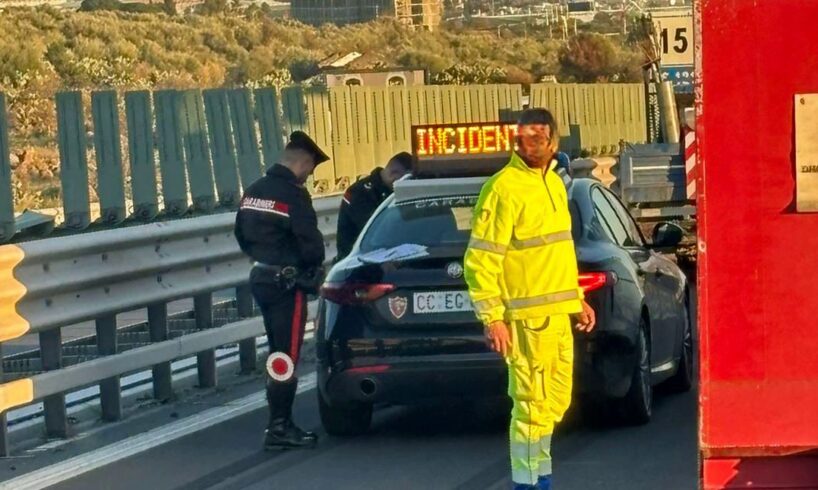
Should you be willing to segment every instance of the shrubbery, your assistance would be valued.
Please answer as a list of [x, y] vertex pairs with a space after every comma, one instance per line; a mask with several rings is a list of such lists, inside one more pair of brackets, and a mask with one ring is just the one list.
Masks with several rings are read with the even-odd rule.
[[116, 90], [232, 86], [256, 87], [297, 83], [316, 74], [318, 61], [332, 54], [355, 51], [367, 54], [382, 66], [402, 65], [427, 69], [433, 83], [461, 84], [474, 83], [533, 83], [548, 75], [556, 75], [559, 81], [638, 81], [641, 54], [611, 38], [583, 33], [566, 43], [551, 39], [545, 27], [528, 26], [524, 34], [511, 28], [501, 31], [476, 31], [461, 27], [418, 33], [387, 19], [359, 25], [314, 27], [275, 17], [269, 10], [255, 6], [240, 9], [233, 1], [211, 0], [197, 9], [197, 13], [176, 13], [175, 1], [156, 2], [152, 5], [123, 3], [118, 0], [84, 0], [79, 13], [44, 7], [33, 9], [9, 9], [0, 16], [0, 90], [6, 94], [11, 121], [12, 147], [26, 155], [39, 154], [34, 174], [47, 180], [57, 169], [42, 171], [44, 158], [55, 165], [56, 117], [52, 96], [59, 90], [112, 88]]

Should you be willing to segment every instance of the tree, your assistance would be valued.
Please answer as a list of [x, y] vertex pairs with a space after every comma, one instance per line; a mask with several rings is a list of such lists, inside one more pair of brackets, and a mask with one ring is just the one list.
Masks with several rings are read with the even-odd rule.
[[228, 4], [227, 0], [205, 0], [198, 8], [198, 13], [205, 15], [213, 15], [220, 14], [226, 12], [228, 8]]
[[531, 85], [534, 81], [533, 75], [529, 72], [525, 70], [515, 66], [508, 66], [506, 69], [506, 78], [505, 82], [511, 84], [519, 84], [527, 87]]
[[171, 15], [172, 16], [177, 14], [177, 9], [176, 0], [164, 0], [164, 10], [167, 15]]
[[312, 59], [302, 59], [304, 58], [295, 60], [289, 64], [289, 70], [294, 82], [300, 82], [311, 78], [320, 73], [320, 69], [316, 60]]
[[591, 33], [581, 33], [568, 41], [561, 50], [559, 59], [561, 67], [562, 78], [579, 82], [596, 82], [612, 80], [619, 70], [616, 48], [608, 38], [602, 35]]
[[153, 13], [161, 11], [161, 7], [152, 5], [136, 3], [124, 3], [118, 0], [83, 0], [78, 11], [89, 12], [101, 10], [118, 11], [136, 13]]
[[506, 73], [503, 69], [484, 64], [464, 64], [460, 63], [452, 66], [441, 72], [433, 74], [431, 78], [434, 84], [460, 85], [473, 84], [489, 84], [504, 83], [506, 80]]

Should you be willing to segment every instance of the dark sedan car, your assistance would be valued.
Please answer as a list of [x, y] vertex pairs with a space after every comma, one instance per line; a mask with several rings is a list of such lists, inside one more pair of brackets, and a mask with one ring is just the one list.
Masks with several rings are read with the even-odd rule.
[[[351, 435], [368, 430], [374, 404], [410, 404], [429, 399], [491, 397], [503, 395], [508, 380], [504, 362], [484, 344], [482, 327], [475, 318], [463, 274], [462, 261], [469, 238], [471, 213], [484, 178], [406, 180], [396, 183], [395, 194], [381, 205], [362, 233], [350, 256], [333, 267], [322, 289], [317, 324], [319, 404], [323, 425], [330, 434]], [[569, 202], [581, 274], [580, 283], [597, 314], [598, 327], [590, 334], [575, 333], [575, 391], [605, 412], [617, 412], [633, 423], [646, 423], [651, 416], [652, 386], [665, 381], [682, 391], [690, 388], [692, 374], [692, 338], [688, 307], [688, 283], [679, 268], [654, 250], [677, 244], [682, 231], [666, 222], [655, 227], [653, 243], [647, 244], [635, 222], [615, 195], [594, 180], [576, 179], [569, 185]]]

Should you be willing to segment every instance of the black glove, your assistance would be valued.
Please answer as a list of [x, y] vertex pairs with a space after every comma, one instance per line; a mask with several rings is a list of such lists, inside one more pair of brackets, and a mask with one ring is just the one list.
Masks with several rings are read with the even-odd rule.
[[289, 290], [297, 285], [298, 272], [296, 268], [290, 266], [282, 268], [281, 272], [277, 275], [278, 285], [281, 289], [285, 290]]
[[320, 287], [324, 279], [324, 271], [323, 267], [316, 267], [301, 271], [296, 278], [296, 283], [294, 284], [306, 294], [311, 295], [316, 295], [319, 293]]

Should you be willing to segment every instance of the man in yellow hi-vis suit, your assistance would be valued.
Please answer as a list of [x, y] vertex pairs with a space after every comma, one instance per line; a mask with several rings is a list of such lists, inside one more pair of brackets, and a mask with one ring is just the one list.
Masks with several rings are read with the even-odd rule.
[[565, 185], [555, 171], [556, 163], [553, 159], [559, 140], [556, 122], [551, 114], [542, 108], [524, 111], [518, 124], [517, 149], [509, 163], [483, 186], [473, 219], [471, 239], [465, 257], [465, 276], [476, 312], [484, 325], [487, 340], [493, 349], [505, 357], [509, 371], [509, 395], [514, 402], [510, 432], [512, 479], [516, 489], [551, 489], [551, 437], [555, 424], [561, 420], [570, 403], [572, 386], [573, 340], [571, 315], [576, 314], [578, 330], [590, 332], [595, 325], [595, 316], [578, 284], [578, 273]]

